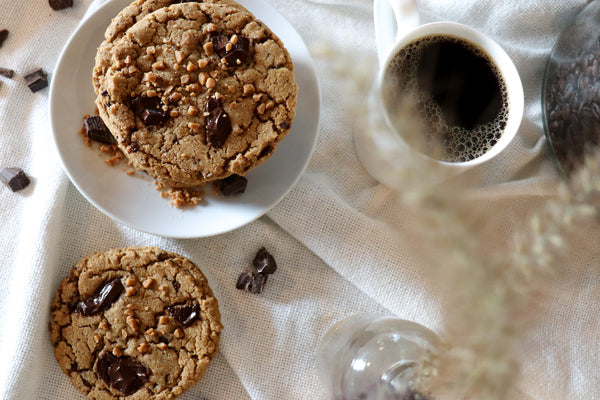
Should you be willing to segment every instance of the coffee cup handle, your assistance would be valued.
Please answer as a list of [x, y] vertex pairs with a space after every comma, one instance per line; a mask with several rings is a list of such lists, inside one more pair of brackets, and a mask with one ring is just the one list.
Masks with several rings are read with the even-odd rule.
[[419, 18], [417, 6], [415, 0], [375, 0], [374, 5], [374, 17], [375, 29], [378, 57], [380, 65], [383, 65], [385, 60], [397, 41], [407, 33], [419, 25]]

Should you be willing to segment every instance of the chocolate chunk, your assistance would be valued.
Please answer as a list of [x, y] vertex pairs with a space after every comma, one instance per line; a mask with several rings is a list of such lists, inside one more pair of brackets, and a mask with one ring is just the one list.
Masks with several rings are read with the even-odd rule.
[[271, 274], [275, 272], [277, 268], [275, 260], [271, 254], [262, 246], [258, 251], [253, 261], [253, 266], [258, 274]]
[[184, 303], [175, 304], [166, 307], [167, 311], [175, 321], [181, 324], [185, 327], [189, 326], [200, 317], [200, 307], [197, 301], [189, 300]]
[[240, 274], [236, 284], [236, 288], [240, 290], [244, 290], [250, 293], [257, 294], [263, 293], [262, 292], [267, 279], [267, 275], [251, 272], [245, 272]]
[[85, 119], [84, 124], [84, 128], [89, 139], [99, 142], [107, 144], [115, 144], [117, 143], [115, 139], [102, 120], [99, 116], [92, 116]]
[[[229, 65], [237, 65], [246, 64], [250, 57], [250, 43], [248, 39], [238, 35], [235, 44], [230, 42], [230, 40], [224, 35], [214, 35], [210, 37], [213, 44], [213, 47], [218, 56], [225, 59], [226, 63]], [[231, 43], [231, 47], [228, 52], [227, 48], [228, 43]]]
[[52, 9], [57, 11], [60, 10], [74, 6], [73, 5], [73, 0], [49, 0], [49, 4]]
[[118, 357], [107, 351], [100, 355], [96, 363], [95, 369], [97, 374], [106, 384], [122, 393], [126, 396], [133, 394], [143, 386], [148, 381], [151, 374], [151, 370], [133, 358], [128, 356]]
[[4, 42], [7, 38], [9, 34], [9, 32], [7, 29], [4, 29], [0, 30], [0, 46], [1, 48]]
[[23, 170], [19, 168], [4, 168], [0, 173], [0, 180], [6, 185], [14, 192], [21, 190], [28, 186], [30, 184], [30, 180]]
[[85, 316], [92, 316], [100, 313], [108, 309], [119, 297], [123, 291], [124, 287], [119, 277], [105, 283], [97, 289], [93, 296], [78, 303], [75, 311], [80, 313]]
[[41, 68], [29, 74], [24, 76], [24, 80], [32, 92], [36, 92], [45, 88], [48, 86], [47, 76]]
[[136, 141], [132, 142], [130, 146], [127, 151], [131, 154], [139, 151], [139, 146], [138, 142], [134, 142]]
[[247, 186], [248, 181], [245, 177], [235, 174], [223, 179], [218, 182], [218, 186], [220, 193], [226, 196], [234, 196], [242, 194], [245, 190]]
[[285, 122], [280, 123], [279, 126], [281, 129], [286, 130], [290, 128], [292, 126], [289, 123], [284, 121]]
[[232, 129], [230, 118], [223, 108], [220, 100], [210, 97], [205, 104], [205, 111], [210, 114], [206, 118], [206, 123], [207, 141], [212, 147], [221, 148], [225, 143]]
[[229, 39], [224, 35], [221, 34], [217, 35], [213, 35], [210, 37], [211, 43], [212, 41], [214, 51], [216, 52], [218, 56], [222, 58], [226, 55], [226, 46], [229, 41]]
[[161, 125], [169, 119], [169, 115], [163, 108], [164, 105], [159, 97], [154, 97], [138, 96], [131, 100], [132, 107], [136, 115], [147, 125]]
[[4, 68], [0, 67], [0, 76], [3, 76], [7, 78], [12, 78], [14, 74], [14, 72], [12, 69]]
[[272, 146], [265, 146], [267, 147], [263, 148], [257, 158], [258, 159], [260, 160], [261, 158], [270, 156], [273, 153], [274, 149]]

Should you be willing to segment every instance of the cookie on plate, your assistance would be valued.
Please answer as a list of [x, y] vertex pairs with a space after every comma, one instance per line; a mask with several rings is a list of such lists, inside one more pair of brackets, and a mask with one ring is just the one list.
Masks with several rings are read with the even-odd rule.
[[[185, 0], [136, 0], [126, 7], [112, 20], [105, 33], [105, 39], [99, 47], [97, 53], [96, 60], [96, 64], [93, 71], [93, 84], [97, 95], [103, 91], [104, 76], [107, 70], [110, 66], [110, 51], [114, 41], [120, 39], [130, 27], [150, 13], [164, 7], [179, 3], [185, 2]], [[216, 3], [231, 4], [245, 10], [242, 6], [232, 0], [192, 0], [197, 2]]]
[[124, 36], [113, 42], [109, 60], [96, 61], [111, 64], [104, 75], [103, 90], [95, 99], [99, 113], [134, 168], [145, 172], [165, 186], [192, 187], [236, 174], [241, 175], [268, 159], [282, 139], [289, 133], [296, 112], [297, 90], [291, 57], [277, 36], [251, 13], [234, 4], [190, 2], [163, 7], [145, 16], [128, 29]]
[[128, 395], [132, 399], [172, 399], [180, 395], [200, 380], [212, 358], [217, 354], [221, 329], [220, 314], [217, 302], [202, 272], [189, 260], [176, 254], [153, 247], [129, 247], [94, 254], [78, 262], [60, 284], [53, 300], [49, 325], [51, 341], [55, 348], [55, 356], [64, 373], [68, 375], [74, 385], [90, 399], [121, 399]]

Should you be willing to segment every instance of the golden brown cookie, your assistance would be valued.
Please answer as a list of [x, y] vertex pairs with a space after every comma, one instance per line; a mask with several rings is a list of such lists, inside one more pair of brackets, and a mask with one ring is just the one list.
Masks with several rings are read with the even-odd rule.
[[112, 45], [110, 65], [105, 76], [104, 89], [95, 100], [99, 113], [134, 168], [146, 172], [161, 184], [176, 187], [192, 187], [235, 174], [242, 175], [270, 157], [278, 144], [289, 132], [295, 115], [297, 92], [291, 57], [281, 42], [267, 27], [250, 13], [234, 5], [194, 2], [173, 5], [155, 11], [133, 25], [124, 36]]
[[242, 6], [232, 0], [136, 0], [126, 7], [112, 20], [105, 33], [105, 39], [99, 47], [97, 53], [96, 60], [96, 64], [93, 71], [93, 84], [97, 95], [104, 90], [102, 87], [106, 71], [110, 66], [110, 52], [114, 41], [120, 39], [130, 27], [150, 13], [164, 7], [168, 7], [172, 4], [176, 4], [190, 1], [212, 3], [219, 3], [236, 5], [242, 9]]
[[96, 253], [79, 261], [62, 281], [52, 303], [49, 330], [57, 361], [74, 385], [90, 399], [121, 399], [125, 397], [133, 399], [172, 399], [180, 395], [200, 380], [210, 361], [218, 351], [221, 326], [218, 304], [202, 272], [189, 260], [176, 254], [153, 247], [132, 247]]

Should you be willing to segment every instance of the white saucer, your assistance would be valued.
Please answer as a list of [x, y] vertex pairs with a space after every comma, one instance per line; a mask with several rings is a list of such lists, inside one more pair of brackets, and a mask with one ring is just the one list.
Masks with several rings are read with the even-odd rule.
[[78, 27], [63, 50], [53, 75], [50, 90], [50, 116], [55, 143], [67, 174], [77, 189], [97, 208], [115, 220], [138, 230], [160, 236], [178, 238], [196, 238], [220, 234], [240, 227], [263, 215], [286, 195], [303, 173], [312, 155], [318, 132], [320, 113], [320, 92], [314, 63], [301, 37], [283, 16], [272, 7], [261, 0], [237, 0], [270, 27], [284, 43], [294, 62], [296, 80], [299, 86], [297, 112], [291, 132], [280, 144], [271, 158], [247, 174], [248, 185], [244, 194], [231, 198], [214, 195], [211, 184], [206, 187], [205, 203], [190, 209], [178, 209], [170, 205], [168, 199], [162, 198], [151, 180], [126, 175], [122, 168], [106, 166], [96, 151], [87, 147], [78, 133], [82, 126], [84, 116], [94, 114], [95, 108], [91, 78], [96, 50], [103, 39], [104, 32], [110, 21], [132, 0], [114, 0], [101, 7]]

